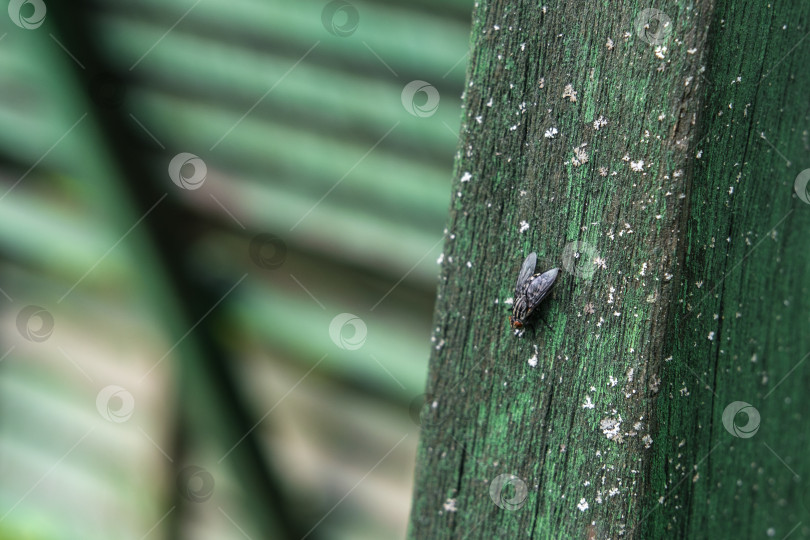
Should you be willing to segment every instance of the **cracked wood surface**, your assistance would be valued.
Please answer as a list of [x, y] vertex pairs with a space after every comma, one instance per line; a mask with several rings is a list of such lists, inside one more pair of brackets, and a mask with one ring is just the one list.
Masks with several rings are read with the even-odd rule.
[[[807, 276], [810, 209], [792, 190], [797, 173], [810, 166], [808, 82], [810, 6], [736, 2], [662, 2], [651, 12], [645, 4], [535, 2], [481, 2], [475, 7], [461, 131], [439, 286], [409, 535], [413, 538], [555, 538], [752, 537], [810, 534], [810, 488], [810, 464], [802, 451], [807, 408], [802, 398], [810, 378], [796, 365], [809, 350]], [[538, 321], [520, 337], [508, 329], [508, 305], [522, 260], [531, 250], [538, 253], [538, 272], [558, 265], [563, 271], [539, 312], [551, 329]], [[726, 410], [736, 400], [761, 412], [761, 429], [751, 437], [734, 437], [751, 417]], [[723, 425], [724, 410], [733, 419], [728, 430]]]

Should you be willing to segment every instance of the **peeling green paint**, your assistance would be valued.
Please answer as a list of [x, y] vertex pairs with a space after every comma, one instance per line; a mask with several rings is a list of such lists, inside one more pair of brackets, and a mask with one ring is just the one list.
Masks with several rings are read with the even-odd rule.
[[[723, 538], [784, 536], [810, 509], [800, 498], [810, 467], [802, 447], [808, 407], [802, 400], [809, 379], [798, 368], [765, 403], [765, 394], [810, 350], [807, 273], [810, 208], [791, 194], [794, 176], [810, 164], [808, 81], [810, 46], [795, 46], [808, 31], [810, 5], [688, 1], [659, 3], [673, 30], [658, 44], [643, 40], [635, 25], [647, 4], [480, 2], [473, 14], [472, 48], [434, 326], [434, 346], [427, 385], [437, 405], [423, 412], [438, 419], [422, 431], [409, 536], [413, 538]], [[540, 311], [552, 330], [539, 321], [521, 337], [509, 330], [506, 319], [519, 265], [530, 250], [538, 252], [538, 266], [566, 268]], [[761, 431], [750, 439], [734, 438], [721, 424], [724, 408], [732, 401], [763, 402]], [[503, 473], [525, 481], [527, 496], [518, 509], [504, 510], [490, 497], [491, 482]], [[562, 260], [567, 244], [586, 241], [595, 251], [581, 250], [580, 260]], [[792, 162], [790, 168], [761, 137], [760, 131]], [[782, 448], [799, 480], [775, 456]], [[809, 519], [792, 534], [810, 536]]]

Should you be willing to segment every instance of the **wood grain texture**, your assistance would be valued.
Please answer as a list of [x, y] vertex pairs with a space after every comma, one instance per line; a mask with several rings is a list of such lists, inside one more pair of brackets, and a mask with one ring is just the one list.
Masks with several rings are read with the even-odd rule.
[[[409, 535], [413, 538], [522, 538], [762, 537], [772, 519], [782, 527], [801, 510], [796, 480], [766, 447], [765, 437], [735, 438], [721, 423], [724, 407], [736, 400], [756, 404], [810, 347], [800, 329], [807, 326], [806, 237], [810, 208], [793, 196], [793, 178], [810, 164], [807, 147], [807, 74], [798, 67], [807, 64], [809, 47], [791, 49], [806, 32], [809, 7], [769, 7], [743, 2], [666, 2], [656, 5], [670, 25], [642, 27], [646, 4], [479, 2], [473, 13], [472, 49], [434, 325], [433, 344]], [[505, 319], [520, 264], [529, 251], [538, 252], [538, 271], [557, 266], [565, 269], [540, 312], [552, 330], [539, 323], [520, 337], [512, 334]], [[795, 373], [770, 397], [774, 451], [782, 438], [799, 439], [777, 429], [787, 415], [797, 428], [808, 409], [799, 398], [808, 378]], [[792, 162], [789, 168], [760, 136], [761, 131]], [[794, 465], [808, 462], [787, 443]], [[513, 478], [501, 491], [499, 478]]]

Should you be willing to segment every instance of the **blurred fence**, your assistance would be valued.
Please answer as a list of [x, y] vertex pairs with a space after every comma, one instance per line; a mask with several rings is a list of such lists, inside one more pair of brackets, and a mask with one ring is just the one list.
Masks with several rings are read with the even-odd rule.
[[[0, 300], [3, 309], [0, 348], [0, 539], [282, 538], [298, 530], [313, 538], [401, 538], [406, 526], [418, 425], [407, 412], [422, 390], [427, 362], [437, 258], [440, 253], [466, 62], [471, 2], [265, 2], [260, 0], [106, 1], [65, 5], [41, 0], [11, 1], [0, 23]], [[241, 452], [246, 445], [259, 449], [266, 468], [254, 466]], [[197, 296], [207, 302], [196, 311], [187, 305]], [[147, 204], [130, 194], [154, 194]]]

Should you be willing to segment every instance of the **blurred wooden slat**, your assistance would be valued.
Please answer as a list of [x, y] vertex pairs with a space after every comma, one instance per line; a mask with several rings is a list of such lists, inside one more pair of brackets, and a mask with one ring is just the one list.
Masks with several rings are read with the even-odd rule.
[[[405, 441], [311, 537], [376, 538], [404, 535], [417, 428], [409, 417], [407, 406], [424, 384], [432, 303], [459, 118], [471, 1], [454, 0], [440, 4], [355, 2], [361, 25], [349, 39], [328, 34], [320, 18], [326, 1], [283, 3], [256, 0], [181, 2], [103, 0], [93, 16], [101, 53], [130, 86], [120, 102], [99, 104], [97, 96], [78, 93], [73, 74], [83, 72], [56, 42], [48, 23], [35, 32], [11, 26], [0, 47], [0, 154], [7, 162], [0, 175], [0, 197], [47, 151], [48, 155], [0, 202], [0, 286], [15, 298], [0, 313], [10, 332], [1, 338], [22, 347], [0, 364], [0, 386], [15, 405], [0, 415], [0, 460], [20, 470], [0, 486], [0, 506], [9, 507], [90, 425], [98, 429], [58, 468], [58, 487], [99, 504], [79, 505], [35, 491], [0, 527], [0, 538], [109, 538], [140, 538], [169, 511], [148, 538], [167, 537], [167, 523], [180, 518], [180, 529], [187, 538], [232, 538], [240, 535], [236, 525], [255, 538], [272, 525], [272, 511], [260, 512], [262, 501], [238, 479], [239, 462], [221, 454], [236, 441], [225, 428], [230, 413], [215, 397], [210, 383], [192, 369], [200, 355], [191, 322], [182, 319], [151, 250], [137, 226], [122, 243], [117, 241], [138, 221], [92, 111], [100, 106], [130, 113], [133, 122], [120, 128], [141, 134], [142, 154], [155, 173], [144, 178], [189, 212], [176, 223], [195, 232], [184, 254], [190, 273], [199, 284], [244, 281], [211, 315], [258, 420], [289, 391], [288, 400], [255, 428], [267, 446], [267, 459], [282, 471], [290, 499], [310, 501], [299, 509], [305, 521], [314, 525], [406, 434]], [[169, 503], [177, 498], [173, 463], [161, 453], [172, 445], [171, 418], [178, 399], [195, 412], [186, 425], [189, 463], [202, 464], [217, 479], [213, 498], [204, 504], [171, 511]], [[17, 312], [26, 303], [41, 303], [55, 314], [61, 331], [43, 344], [21, 343], [13, 324]], [[138, 420], [113, 425], [99, 418], [94, 400], [100, 387], [117, 381], [137, 395]], [[179, 191], [167, 176], [168, 161], [179, 151], [193, 152], [205, 160], [209, 171], [203, 190]], [[289, 247], [288, 260], [278, 271], [259, 269], [248, 257], [248, 244], [257, 231], [280, 235]], [[442, 92], [436, 114], [418, 119], [403, 109], [400, 92], [413, 79], [427, 80]], [[367, 340], [359, 350], [343, 350], [330, 339], [329, 326], [335, 315], [355, 312], [368, 326]], [[175, 361], [194, 376], [167, 387]], [[92, 381], [71, 365], [57, 347], [67, 350]], [[160, 359], [160, 367], [138, 388], [137, 381]], [[57, 430], [37, 430], [36, 420], [55, 423]], [[56, 301], [91, 269], [62, 304]], [[65, 516], [62, 528], [51, 528], [53, 517]], [[293, 385], [327, 355], [298, 388]], [[305, 61], [297, 61], [318, 41]]]

